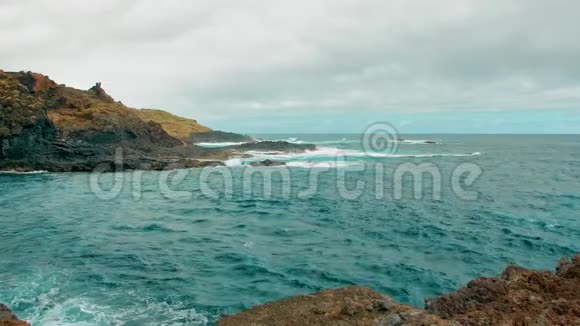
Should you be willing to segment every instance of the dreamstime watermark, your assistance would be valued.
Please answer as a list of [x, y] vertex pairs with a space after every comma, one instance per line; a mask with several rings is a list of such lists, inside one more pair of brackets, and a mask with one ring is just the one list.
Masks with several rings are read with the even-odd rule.
[[364, 196], [369, 196], [377, 200], [401, 200], [405, 199], [420, 200], [441, 200], [444, 194], [451, 194], [461, 200], [472, 201], [478, 199], [479, 194], [473, 187], [484, 171], [476, 164], [471, 162], [459, 162], [451, 168], [445, 163], [446, 168], [424, 156], [403, 155], [398, 153], [399, 144], [403, 142], [394, 126], [385, 122], [370, 124], [361, 137], [361, 147], [364, 152], [356, 152], [356, 162], [352, 158], [353, 152], [337, 150], [334, 158], [321, 163], [312, 162], [310, 166], [305, 162], [306, 169], [286, 165], [266, 167], [257, 167], [246, 165], [232, 167], [226, 166], [210, 166], [202, 168], [188, 169], [173, 165], [157, 173], [147, 175], [143, 170], [123, 171], [123, 151], [120, 147], [115, 153], [114, 165], [118, 167], [113, 173], [109, 164], [100, 165], [90, 175], [90, 189], [100, 200], [110, 200], [119, 196], [129, 187], [132, 198], [136, 200], [142, 199], [145, 186], [152, 187], [164, 198], [171, 200], [191, 200], [196, 192], [209, 199], [258, 198], [268, 200], [275, 197], [286, 199], [293, 197], [300, 199], [308, 199], [328, 191], [335, 191], [343, 200], [357, 200]]
[[361, 147], [367, 154], [382, 153], [388, 153], [393, 154], [397, 152], [400, 141], [399, 132], [394, 126], [387, 122], [377, 122], [369, 125], [363, 133], [361, 139]]

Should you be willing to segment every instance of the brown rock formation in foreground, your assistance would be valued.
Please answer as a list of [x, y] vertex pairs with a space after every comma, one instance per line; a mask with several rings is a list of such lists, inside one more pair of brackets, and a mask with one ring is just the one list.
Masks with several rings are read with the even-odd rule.
[[16, 315], [9, 310], [8, 307], [3, 304], [0, 304], [0, 326], [30, 326], [30, 324], [26, 322], [19, 320]]
[[571, 261], [564, 259], [560, 261], [555, 273], [542, 271], [533, 271], [510, 265], [499, 277], [489, 278], [479, 278], [468, 283], [467, 287], [446, 295], [426, 301], [426, 311], [399, 304], [390, 298], [368, 289], [359, 287], [350, 287], [324, 291], [310, 295], [298, 296], [276, 302], [261, 305], [232, 316], [226, 316], [218, 322], [217, 326], [277, 326], [294, 325], [307, 326], [322, 325], [391, 326], [404, 325], [413, 326], [452, 325], [527, 326], [549, 326], [553, 325], [572, 326], [580, 325], [580, 254]]
[[580, 255], [576, 255], [571, 262], [565, 259], [561, 260], [555, 273], [544, 271], [533, 271], [515, 266], [508, 266], [499, 277], [487, 278], [479, 278], [468, 283], [466, 287], [452, 293], [426, 301], [426, 307], [429, 312], [450, 319], [456, 320], [462, 325], [580, 325]]
[[393, 299], [368, 289], [360, 287], [349, 287], [323, 291], [315, 294], [298, 296], [281, 301], [258, 306], [250, 310], [231, 316], [226, 316], [217, 323], [218, 326], [259, 326], [266, 325], [285, 326], [298, 325], [302, 326], [313, 325], [338, 326], [354, 325], [359, 326], [430, 325], [437, 326], [454, 325], [424, 311], [396, 303]]

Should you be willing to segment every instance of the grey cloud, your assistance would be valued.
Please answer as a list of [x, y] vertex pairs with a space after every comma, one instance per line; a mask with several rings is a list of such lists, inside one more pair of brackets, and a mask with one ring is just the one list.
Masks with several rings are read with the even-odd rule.
[[85, 88], [98, 79], [102, 81], [112, 95], [131, 105], [145, 107], [163, 107], [176, 113], [201, 119], [246, 114], [306, 113], [312, 110], [335, 112], [395, 112], [553, 108], [577, 108], [580, 97], [580, 43], [576, 41], [580, 25], [576, 16], [580, 9], [580, 2], [569, 0], [453, 1], [381, 0], [276, 1], [111, 1], [87, 2], [70, 0], [57, 2], [45, 1], [9, 1], [0, 3], [0, 59], [4, 69], [29, 69], [47, 73], [59, 81]]

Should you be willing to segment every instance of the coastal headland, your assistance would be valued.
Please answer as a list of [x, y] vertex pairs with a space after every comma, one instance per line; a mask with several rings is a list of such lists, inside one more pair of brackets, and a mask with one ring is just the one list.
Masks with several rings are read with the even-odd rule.
[[[213, 130], [191, 119], [176, 116], [168, 112], [158, 110], [130, 108], [110, 97], [98, 82], [88, 90], [80, 90], [59, 84], [42, 74], [31, 72], [4, 72], [0, 70], [0, 170], [12, 170], [22, 172], [37, 170], [56, 172], [90, 172], [98, 166], [118, 170], [158, 170], [223, 165], [223, 160], [250, 150], [272, 150], [284, 152], [298, 152], [315, 149], [313, 144], [295, 144], [283, 141], [256, 141], [250, 136], [228, 132]], [[195, 145], [203, 142], [233, 142], [232, 146], [216, 147], [206, 147]], [[123, 162], [121, 166], [115, 162], [115, 154], [120, 148], [123, 152]]]

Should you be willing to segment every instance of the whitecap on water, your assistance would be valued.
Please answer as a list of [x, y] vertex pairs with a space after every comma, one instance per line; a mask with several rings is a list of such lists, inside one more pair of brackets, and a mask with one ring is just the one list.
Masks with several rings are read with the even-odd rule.
[[40, 174], [49, 173], [49, 171], [44, 170], [30, 171], [24, 172], [12, 170], [8, 170], [4, 171], [0, 171], [0, 174]]
[[221, 147], [234, 146], [241, 145], [246, 143], [248, 142], [201, 142], [199, 143], [195, 143], [195, 145], [203, 147]]
[[428, 145], [441, 144], [440, 142], [432, 140], [412, 140], [403, 139], [394, 141], [400, 144], [417, 145]]
[[[152, 296], [143, 289], [128, 290], [124, 289], [98, 288], [94, 287], [79, 295], [77, 289], [71, 286], [72, 273], [66, 272], [39, 272], [30, 278], [22, 280], [21, 284], [14, 284], [10, 288], [12, 295], [10, 300], [5, 297], [4, 301], [11, 307], [20, 307], [25, 310], [17, 312], [20, 318], [29, 322], [33, 325], [60, 326], [117, 325], [182, 325], [205, 326], [219, 318], [219, 312], [199, 311], [180, 301], [174, 301], [169, 303]], [[124, 298], [116, 302], [115, 298]]]
[[365, 162], [347, 162], [325, 161], [317, 162], [299, 161], [293, 161], [288, 163], [287, 161], [286, 166], [290, 167], [307, 168], [339, 168], [352, 166], [359, 165], [363, 165]]
[[243, 166], [244, 164], [244, 162], [239, 158], [231, 158], [233, 159], [229, 159], [225, 161], [224, 160], [224, 164], [229, 167], [234, 167]]
[[[275, 151], [247, 151], [246, 154], [252, 155], [252, 158], [248, 160], [237, 158], [227, 160], [223, 163], [229, 167], [236, 167], [248, 165], [252, 162], [267, 160], [280, 161], [285, 163], [287, 167], [313, 168], [337, 168], [365, 164], [361, 159], [368, 158], [420, 158], [443, 157], [468, 157], [481, 155], [481, 152], [467, 153], [412, 153], [404, 154], [373, 152], [367, 152], [356, 150], [350, 150], [333, 147], [318, 147], [317, 149], [298, 153], [291, 153]], [[342, 161], [336, 159], [343, 157], [358, 158], [359, 160]]]
[[366, 152], [355, 150], [349, 150], [332, 147], [319, 147], [315, 150], [307, 151], [300, 153], [288, 153], [259, 151], [248, 151], [247, 154], [253, 155], [255, 159], [289, 160], [296, 159], [332, 158], [341, 156], [354, 157], [390, 157], [394, 158], [415, 157], [453, 157], [474, 156], [481, 155], [481, 152], [467, 153], [414, 153], [404, 154], [373, 152]]

